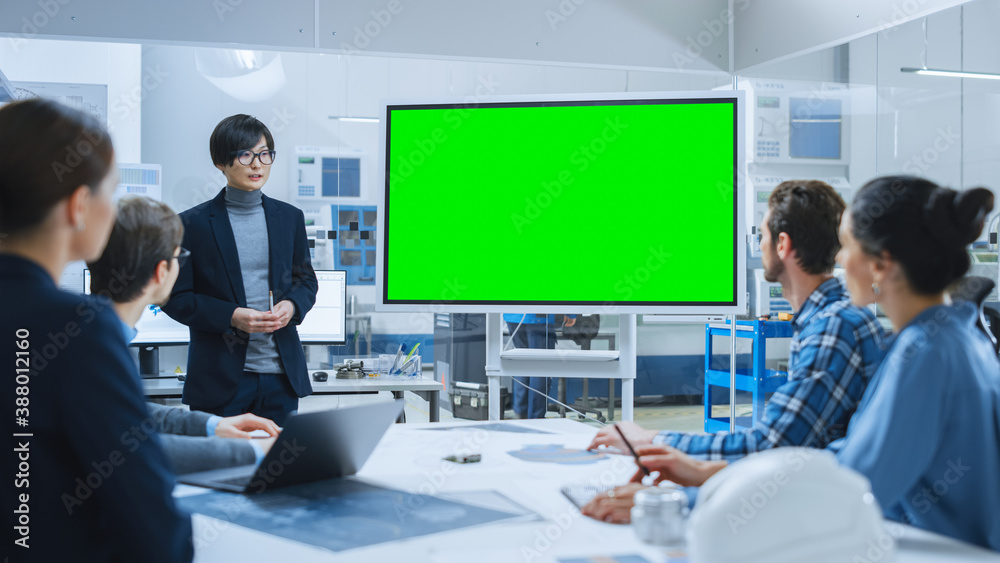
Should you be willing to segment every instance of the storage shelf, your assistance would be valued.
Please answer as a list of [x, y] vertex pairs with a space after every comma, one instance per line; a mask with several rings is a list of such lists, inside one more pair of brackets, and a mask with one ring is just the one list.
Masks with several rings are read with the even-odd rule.
[[[736, 429], [744, 429], [752, 427], [759, 419], [763, 411], [767, 393], [773, 392], [787, 382], [788, 372], [765, 368], [766, 354], [766, 341], [770, 338], [790, 338], [793, 333], [792, 323], [781, 321], [736, 321], [736, 338], [752, 339], [752, 348], [751, 369], [736, 369], [734, 385], [736, 390], [752, 393], [753, 397], [751, 417], [736, 417]], [[729, 431], [729, 417], [712, 417], [712, 387], [729, 389], [731, 381], [730, 370], [711, 369], [712, 351], [712, 340], [714, 336], [730, 336], [732, 328], [728, 320], [725, 324], [706, 324], [705, 387], [704, 395], [705, 419], [705, 432]]]

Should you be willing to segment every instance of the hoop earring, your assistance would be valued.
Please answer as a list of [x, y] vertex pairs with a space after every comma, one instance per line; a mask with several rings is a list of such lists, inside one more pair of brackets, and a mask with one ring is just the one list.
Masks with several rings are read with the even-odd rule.
[[877, 281], [874, 281], [871, 285], [873, 293], [876, 297], [880, 294], [880, 289], [879, 285]]

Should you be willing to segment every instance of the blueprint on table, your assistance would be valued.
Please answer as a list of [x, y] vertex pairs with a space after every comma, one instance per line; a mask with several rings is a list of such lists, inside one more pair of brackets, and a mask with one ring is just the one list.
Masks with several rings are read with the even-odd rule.
[[532, 515], [510, 503], [499, 505], [512, 507], [510, 511], [487, 508], [480, 502], [471, 504], [425, 495], [408, 493], [374, 486], [352, 479], [335, 479], [290, 487], [257, 495], [245, 495], [218, 491], [177, 498], [177, 502], [184, 510], [220, 519], [248, 528], [335, 551], [339, 551]]

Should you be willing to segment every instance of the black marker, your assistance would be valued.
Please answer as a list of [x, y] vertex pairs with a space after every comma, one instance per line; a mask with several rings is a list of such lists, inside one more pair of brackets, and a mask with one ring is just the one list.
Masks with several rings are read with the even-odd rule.
[[621, 437], [626, 446], [633, 456], [638, 467], [643, 471], [646, 476], [650, 476], [650, 472], [639, 460], [639, 456], [628, 441], [623, 433], [616, 424], [614, 427]]

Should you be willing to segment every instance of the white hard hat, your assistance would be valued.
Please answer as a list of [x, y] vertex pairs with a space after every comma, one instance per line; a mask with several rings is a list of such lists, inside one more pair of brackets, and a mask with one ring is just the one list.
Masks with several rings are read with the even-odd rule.
[[727, 467], [708, 480], [699, 491], [696, 505], [692, 513], [688, 533], [689, 554], [693, 563], [842, 563], [860, 561], [891, 563], [895, 555], [895, 540], [885, 529], [880, 508], [865, 477], [851, 469], [838, 465], [834, 456], [828, 451], [806, 448], [778, 448], [752, 455]]

